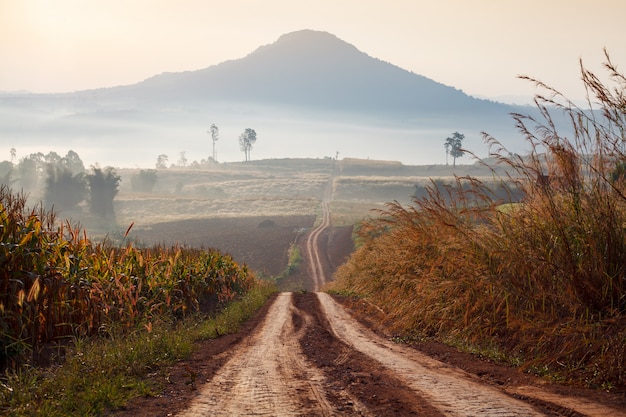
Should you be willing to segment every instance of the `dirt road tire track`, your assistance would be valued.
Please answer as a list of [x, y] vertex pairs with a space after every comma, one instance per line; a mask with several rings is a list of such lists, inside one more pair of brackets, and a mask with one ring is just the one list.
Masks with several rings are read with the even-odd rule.
[[322, 221], [309, 235], [306, 242], [308, 264], [314, 291], [320, 291], [320, 290], [326, 282], [326, 273], [324, 269], [324, 263], [321, 259], [321, 255], [319, 249], [319, 238], [323, 231], [327, 229], [330, 225], [330, 214], [327, 203], [325, 201], [321, 203], [322, 211]]
[[229, 359], [201, 389], [191, 406], [179, 416], [191, 417], [211, 415], [320, 416], [402, 416], [417, 415], [429, 417], [446, 415], [459, 416], [475, 415], [480, 416], [621, 416], [620, 410], [602, 406], [591, 401], [551, 395], [538, 387], [504, 390], [485, 383], [477, 377], [374, 334], [351, 318], [327, 293], [281, 293], [270, 307], [264, 321], [255, 331], [233, 348]]
[[274, 301], [261, 327], [239, 346], [233, 356], [208, 383], [204, 385], [200, 394], [189, 409], [178, 415], [184, 417], [252, 415], [273, 416], [310, 415], [329, 416], [333, 415], [332, 408], [326, 399], [322, 383], [324, 379], [318, 369], [309, 365], [301, 353], [297, 342], [298, 336], [292, 320], [293, 311], [292, 293], [281, 293]]
[[348, 313], [327, 294], [318, 293], [324, 315], [328, 320], [333, 333], [346, 344], [365, 355], [380, 366], [392, 372], [407, 386], [418, 393], [443, 415], [471, 416], [540, 416], [545, 414], [536, 411], [533, 406], [511, 397], [499, 390], [475, 380], [469, 375], [458, 369], [447, 365], [415, 351], [381, 338], [366, 329], [350, 317]]
[[[316, 365], [325, 373], [329, 392], [342, 392], [352, 400], [346, 403], [335, 401], [337, 415], [409, 416], [413, 415], [426, 416], [443, 416], [425, 400], [403, 384], [393, 373], [372, 365], [371, 359], [335, 337], [316, 294], [294, 294], [294, 302], [299, 311], [307, 311], [314, 316], [315, 325], [305, 332], [300, 340], [300, 346], [310, 362]], [[361, 411], [352, 406], [356, 403], [362, 404], [367, 411]], [[319, 351], [332, 351], [334, 355], [320, 355]]]

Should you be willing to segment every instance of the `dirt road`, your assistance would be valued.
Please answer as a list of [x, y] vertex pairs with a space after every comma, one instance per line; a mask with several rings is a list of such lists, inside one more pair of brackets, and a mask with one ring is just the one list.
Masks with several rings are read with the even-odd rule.
[[312, 231], [309, 234], [306, 241], [306, 254], [309, 267], [310, 275], [314, 291], [319, 291], [326, 282], [326, 273], [324, 269], [325, 264], [321, 261], [321, 257], [319, 249], [319, 239], [322, 232], [330, 226], [330, 214], [328, 208], [327, 201], [322, 201], [322, 222]]
[[398, 415], [445, 416], [615, 416], [626, 415], [623, 411], [586, 400], [556, 395], [537, 387], [523, 387], [507, 390], [493, 386], [457, 368], [435, 360], [414, 350], [377, 336], [352, 319], [333, 298], [323, 293], [281, 293], [274, 301], [261, 325], [232, 352], [230, 358], [203, 387], [189, 408], [178, 415], [184, 417], [249, 415], [266, 416], [394, 416]]
[[[556, 394], [539, 386], [514, 386], [503, 388], [488, 383], [474, 375], [376, 335], [350, 316], [332, 297], [324, 293], [285, 293], [276, 297], [262, 322], [245, 338], [228, 352], [224, 365], [206, 382], [188, 408], [180, 413], [180, 417], [249, 415], [272, 416], [336, 416], [393, 416], [397, 415], [444, 416], [525, 416], [555, 415], [570, 416], [626, 416], [625, 411], [589, 400]], [[320, 289], [327, 278], [317, 247], [317, 240], [330, 221], [325, 203], [322, 223], [309, 234], [306, 247], [314, 288]]]
[[323, 385], [324, 378], [321, 371], [308, 365], [298, 345], [298, 341], [304, 328], [296, 329], [291, 319], [294, 309], [290, 293], [282, 293], [271, 306], [265, 322], [237, 351], [231, 359], [204, 389], [202, 393], [189, 410], [181, 416], [286, 415], [310, 414], [325, 415], [332, 415], [332, 408], [325, 397]]

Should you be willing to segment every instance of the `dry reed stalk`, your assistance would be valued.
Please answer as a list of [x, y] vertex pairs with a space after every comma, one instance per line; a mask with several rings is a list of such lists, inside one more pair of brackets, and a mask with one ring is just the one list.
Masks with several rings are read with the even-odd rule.
[[[407, 207], [391, 202], [381, 214], [381, 218], [362, 228], [360, 248], [337, 273], [336, 287], [364, 295], [389, 313], [405, 331], [448, 338], [452, 335], [485, 346], [497, 346], [523, 362], [527, 369], [546, 369], [589, 384], [624, 386], [626, 303], [626, 80], [618, 71], [607, 56], [606, 68], [614, 84], [613, 89], [603, 85], [597, 77], [582, 67], [583, 82], [600, 106], [599, 111], [580, 109], [557, 91], [535, 80], [530, 79], [547, 92], [535, 98], [539, 116], [513, 115], [517, 127], [532, 150], [526, 156], [512, 155], [495, 139], [485, 134], [498, 167], [492, 167], [494, 182], [468, 177], [458, 178], [452, 183], [433, 181], [424, 194]], [[559, 134], [565, 120], [573, 137]], [[503, 177], [498, 177], [501, 165], [507, 168]], [[508, 198], [511, 203], [504, 209], [500, 204]], [[555, 109], [563, 115], [563, 120], [555, 118]]]

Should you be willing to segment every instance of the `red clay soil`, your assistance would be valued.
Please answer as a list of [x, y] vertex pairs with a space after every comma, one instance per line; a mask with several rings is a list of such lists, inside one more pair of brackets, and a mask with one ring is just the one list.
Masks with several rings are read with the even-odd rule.
[[[309, 327], [300, 341], [300, 345], [307, 358], [324, 372], [329, 386], [327, 390], [337, 410], [353, 416], [349, 404], [341, 404], [342, 398], [332, 398], [332, 394], [344, 390], [349, 392], [366, 406], [368, 411], [377, 416], [438, 416], [442, 414], [411, 390], [390, 371], [378, 366], [374, 372], [371, 367], [371, 359], [362, 353], [351, 348], [333, 336], [328, 321], [320, 308], [319, 301], [312, 293], [303, 294], [298, 292], [294, 297], [294, 303], [295, 307], [312, 315], [314, 324]], [[294, 321], [298, 320], [299, 316], [295, 314]]]

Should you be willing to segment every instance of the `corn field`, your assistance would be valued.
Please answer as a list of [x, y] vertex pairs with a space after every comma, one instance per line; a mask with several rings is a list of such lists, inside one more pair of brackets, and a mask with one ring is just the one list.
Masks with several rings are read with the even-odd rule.
[[117, 331], [139, 325], [152, 326], [152, 321], [162, 317], [180, 317], [200, 311], [204, 304], [229, 301], [254, 286], [255, 279], [251, 272], [217, 251], [171, 247], [135, 248], [131, 242], [122, 247], [90, 241], [82, 229], [67, 222], [57, 225], [54, 213], [39, 208], [29, 209], [25, 206], [26, 198], [3, 186], [0, 190], [0, 369], [19, 367], [33, 351], [46, 344], [67, 338], [109, 334], [113, 329]]

